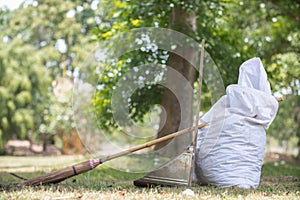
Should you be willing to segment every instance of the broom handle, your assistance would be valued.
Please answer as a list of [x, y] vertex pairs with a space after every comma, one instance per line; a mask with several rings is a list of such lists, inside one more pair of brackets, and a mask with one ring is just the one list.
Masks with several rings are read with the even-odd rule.
[[205, 123], [199, 124], [198, 127], [194, 126], [194, 127], [187, 128], [182, 130], [168, 135], [154, 140], [148, 142], [134, 147], [128, 149], [112, 155], [106, 157], [102, 159], [100, 159], [100, 163], [103, 163], [110, 160], [126, 155], [139, 150], [149, 147], [156, 144], [176, 137], [190, 132], [196, 129], [200, 129], [204, 127], [208, 124], [206, 121]]

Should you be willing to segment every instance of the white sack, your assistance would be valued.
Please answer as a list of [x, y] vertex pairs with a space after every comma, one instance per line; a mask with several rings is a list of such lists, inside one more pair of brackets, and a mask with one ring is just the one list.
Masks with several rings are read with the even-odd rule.
[[267, 75], [259, 58], [252, 58], [241, 65], [239, 73], [238, 84], [228, 86], [226, 90], [226, 94], [201, 118], [201, 122], [209, 122], [209, 125], [198, 131], [195, 168], [195, 178], [197, 183], [215, 185], [221, 187], [237, 186], [241, 188], [257, 188], [260, 180], [261, 168], [263, 162], [266, 140], [266, 135], [265, 131], [274, 119], [276, 115], [278, 107], [278, 102], [271, 94], [270, 84], [267, 79]]

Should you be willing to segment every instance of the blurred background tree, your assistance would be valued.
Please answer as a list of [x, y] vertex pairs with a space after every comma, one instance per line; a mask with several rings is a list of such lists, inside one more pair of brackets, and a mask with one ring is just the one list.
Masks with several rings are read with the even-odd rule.
[[25, 139], [30, 132], [36, 129], [39, 125], [39, 121], [40, 115], [43, 111], [43, 102], [48, 91], [51, 81], [48, 71], [43, 65], [42, 59], [38, 55], [33, 47], [29, 45], [24, 45], [19, 38], [15, 38], [6, 44], [1, 43], [0, 66], [1, 70], [0, 71], [1, 76], [0, 85], [0, 100], [1, 104], [0, 115], [1, 121], [0, 125], [1, 143], [1, 148], [8, 139], [15, 138]]
[[[72, 79], [76, 74], [94, 45], [89, 43], [88, 31], [94, 26], [93, 14], [94, 10], [90, 6], [91, 1], [75, 1], [50, 0], [48, 1], [24, 1], [18, 9], [11, 11], [5, 9], [1, 9], [1, 66], [1, 81], [0, 86], [1, 90], [1, 121], [0, 125], [1, 141], [2, 146], [9, 139], [27, 139], [42, 140], [44, 144], [54, 141], [53, 136], [58, 133], [62, 136], [67, 134], [74, 135], [74, 126], [71, 104], [72, 87], [73, 83]], [[61, 95], [66, 95], [67, 100], [58, 100]]]

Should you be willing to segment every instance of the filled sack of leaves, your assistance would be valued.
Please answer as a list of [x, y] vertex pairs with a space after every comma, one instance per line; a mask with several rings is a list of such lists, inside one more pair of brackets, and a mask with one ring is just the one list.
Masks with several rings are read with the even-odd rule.
[[198, 131], [197, 142], [195, 165], [195, 181], [201, 184], [209, 184], [221, 187], [237, 186], [241, 188], [257, 188], [260, 182], [261, 168], [263, 161], [266, 142], [266, 130], [274, 119], [276, 115], [278, 107], [278, 102], [271, 94], [270, 84], [267, 79], [267, 75], [259, 58], [252, 58], [241, 65], [239, 73], [238, 85], [229, 85], [226, 90], [226, 94], [201, 118], [201, 122], [209, 122], [209, 125]]

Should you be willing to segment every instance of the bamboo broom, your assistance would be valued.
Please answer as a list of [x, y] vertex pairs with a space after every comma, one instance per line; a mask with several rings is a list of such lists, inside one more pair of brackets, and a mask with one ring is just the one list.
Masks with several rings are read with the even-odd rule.
[[91, 170], [95, 168], [99, 165], [110, 160], [126, 155], [127, 155], [134, 152], [154, 145], [161, 142], [171, 139], [184, 134], [191, 132], [196, 129], [200, 129], [206, 126], [209, 123], [202, 123], [200, 125], [188, 128], [182, 130], [154, 140], [134, 147], [128, 149], [101, 159], [95, 159], [89, 160], [67, 167], [63, 169], [48, 173], [31, 179], [26, 180], [20, 183], [22, 185], [29, 186], [46, 185], [44, 184], [58, 183], [64, 180], [69, 178], [86, 172]]

